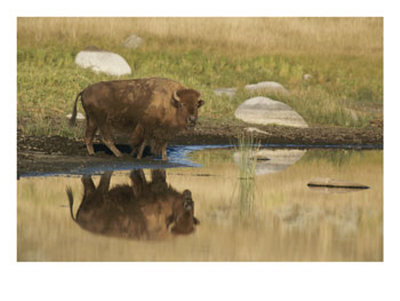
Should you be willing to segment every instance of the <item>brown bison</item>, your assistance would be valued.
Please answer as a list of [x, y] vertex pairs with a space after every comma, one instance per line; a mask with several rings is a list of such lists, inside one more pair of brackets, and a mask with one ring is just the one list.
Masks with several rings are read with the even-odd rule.
[[142, 158], [144, 148], [148, 143], [152, 148], [152, 152], [157, 155], [161, 154], [163, 160], [167, 160], [166, 150], [168, 141], [180, 131], [186, 128], [191, 128], [195, 126], [198, 115], [198, 109], [205, 103], [200, 98], [200, 93], [193, 89], [188, 89], [178, 82], [164, 78], [146, 78], [148, 79], [119, 80], [95, 83], [82, 90], [76, 97], [70, 124], [74, 125], [76, 121], [78, 99], [80, 98], [86, 114], [86, 126], [85, 141], [89, 155], [94, 155], [93, 140], [95, 133], [99, 130], [105, 144], [117, 157], [123, 156], [115, 146], [112, 132], [116, 130], [131, 133], [132, 154], [137, 150], [137, 157]]
[[94, 184], [90, 176], [83, 176], [81, 180], [84, 187], [83, 199], [74, 218], [73, 205], [74, 199], [71, 189], [67, 187], [67, 194], [69, 199], [70, 213], [73, 220], [83, 228], [91, 232], [111, 236], [138, 239], [160, 239], [175, 234], [187, 234], [192, 233], [199, 222], [194, 216], [194, 204], [190, 190], [185, 190], [182, 194], [176, 191], [166, 183], [166, 175], [165, 170], [151, 170], [152, 182], [147, 182], [142, 170], [135, 170], [130, 173], [131, 185], [118, 185], [110, 190], [111, 171], [103, 174], [97, 187]]

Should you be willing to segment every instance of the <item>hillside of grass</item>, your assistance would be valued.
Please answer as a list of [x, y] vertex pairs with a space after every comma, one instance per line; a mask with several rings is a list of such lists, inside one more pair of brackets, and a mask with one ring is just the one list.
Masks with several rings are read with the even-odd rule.
[[[132, 68], [132, 75], [119, 77], [125, 79], [155, 76], [171, 78], [200, 91], [207, 104], [201, 109], [200, 118], [234, 122], [233, 114], [238, 105], [248, 98], [257, 95], [264, 95], [285, 102], [298, 112], [311, 125], [358, 127], [368, 126], [371, 120], [381, 117], [383, 102], [383, 18], [18, 18], [17, 81], [17, 98], [18, 126], [25, 134], [77, 137], [83, 136], [78, 129], [68, 128], [65, 116], [72, 111], [73, 102], [78, 92], [90, 84], [102, 80], [111, 80], [115, 77], [83, 69], [74, 64], [74, 58], [79, 51], [91, 45], [121, 54]], [[247, 84], [262, 81], [278, 81], [290, 91], [290, 96], [281, 96], [247, 92], [242, 89]], [[138, 34], [145, 41], [137, 50], [123, 48], [123, 41], [131, 34]], [[222, 87], [238, 87], [238, 91], [233, 98], [221, 97], [214, 94], [213, 90]], [[310, 79], [304, 80], [305, 73], [311, 75]]]

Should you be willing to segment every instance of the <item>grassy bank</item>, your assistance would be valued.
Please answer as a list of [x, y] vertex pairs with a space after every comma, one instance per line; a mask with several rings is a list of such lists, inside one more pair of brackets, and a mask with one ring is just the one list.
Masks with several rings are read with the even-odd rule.
[[[65, 115], [71, 112], [74, 99], [77, 93], [91, 83], [116, 78], [102, 74], [97, 74], [80, 68], [73, 62], [77, 53], [91, 44], [121, 54], [132, 68], [132, 75], [121, 77], [126, 79], [154, 76], [170, 77], [200, 91], [207, 103], [201, 110], [201, 117], [234, 122], [233, 112], [240, 103], [253, 95], [242, 89], [246, 84], [269, 80], [280, 82], [291, 91], [290, 96], [265, 95], [285, 102], [301, 114], [310, 125], [365, 126], [382, 112], [383, 98], [383, 21], [379, 18], [140, 18], [18, 18], [17, 86], [18, 126], [27, 134], [82, 136], [78, 130], [68, 128]], [[131, 50], [123, 47], [122, 42], [132, 33], [140, 35], [145, 41], [139, 49]], [[240, 91], [232, 98], [215, 96], [213, 90], [220, 87], [237, 87]], [[304, 80], [304, 74], [311, 74], [310, 80]]]

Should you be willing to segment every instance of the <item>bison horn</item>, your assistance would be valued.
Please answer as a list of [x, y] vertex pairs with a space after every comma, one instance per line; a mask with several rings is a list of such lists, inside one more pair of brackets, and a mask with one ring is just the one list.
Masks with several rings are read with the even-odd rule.
[[174, 91], [173, 97], [176, 101], [180, 102], [181, 101], [179, 96], [177, 95], [177, 91]]

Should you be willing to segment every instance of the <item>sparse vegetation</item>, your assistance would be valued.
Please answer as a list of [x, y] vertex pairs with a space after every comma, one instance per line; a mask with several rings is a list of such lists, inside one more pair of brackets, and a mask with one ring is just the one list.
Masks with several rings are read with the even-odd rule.
[[[352, 127], [364, 127], [373, 119], [382, 116], [383, 92], [383, 18], [154, 18], [18, 18], [17, 87], [18, 127], [27, 134], [81, 137], [81, 130], [68, 128], [65, 115], [71, 112], [73, 101], [77, 93], [91, 83], [115, 78], [104, 74], [98, 74], [79, 68], [74, 62], [75, 55], [85, 47], [92, 45], [121, 54], [132, 68], [132, 75], [121, 77], [126, 79], [154, 76], [170, 77], [199, 90], [207, 102], [200, 112], [201, 117], [234, 121], [233, 112], [239, 104], [252, 95], [242, 89], [246, 84], [269, 80], [280, 82], [292, 93], [288, 96], [279, 98], [301, 114], [310, 125], [332, 125]], [[142, 36], [145, 42], [139, 49], [132, 50], [122, 47], [123, 40], [132, 33]], [[215, 96], [213, 90], [220, 87], [238, 87], [240, 91], [232, 98]], [[303, 79], [304, 73], [312, 76], [307, 80]]]
[[239, 176], [240, 185], [239, 186], [239, 195], [240, 217], [245, 220], [252, 211], [254, 206], [255, 192], [255, 170], [257, 162], [255, 155], [259, 148], [254, 138], [251, 134], [243, 134], [238, 138], [239, 144], [238, 148], [240, 169]]

